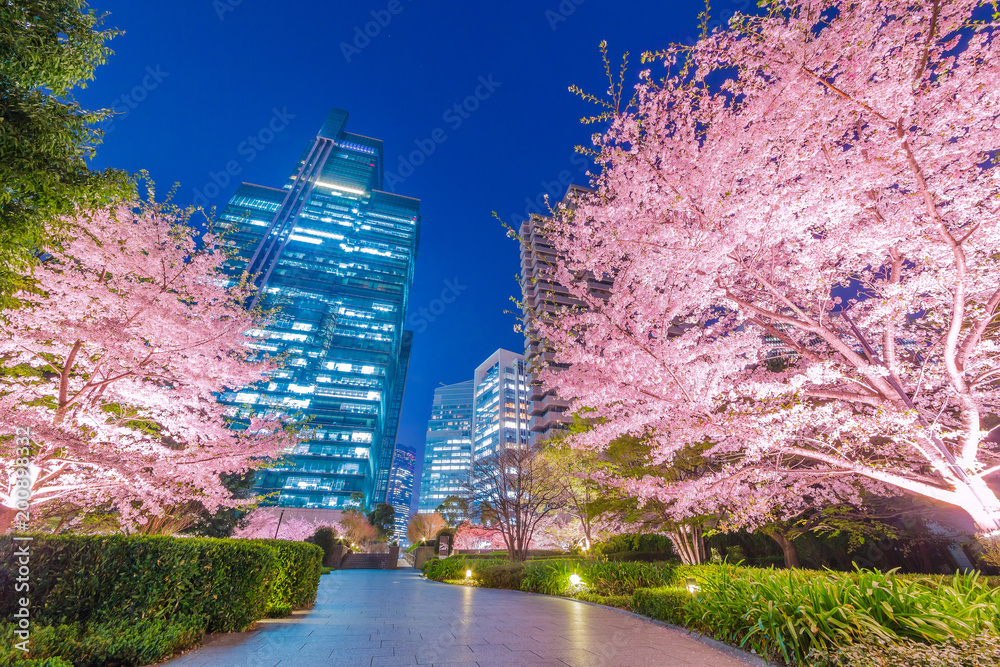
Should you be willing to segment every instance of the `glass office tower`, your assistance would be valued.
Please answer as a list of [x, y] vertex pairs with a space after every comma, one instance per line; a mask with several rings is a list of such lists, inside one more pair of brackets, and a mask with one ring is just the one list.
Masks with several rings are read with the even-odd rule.
[[252, 332], [256, 348], [271, 355], [286, 354], [282, 369], [267, 382], [220, 398], [233, 406], [236, 414], [285, 412], [309, 418], [306, 436], [276, 467], [259, 471], [256, 485], [261, 493], [275, 492], [271, 500], [280, 506], [342, 510], [353, 492], [363, 492], [367, 506], [385, 502], [412, 336], [402, 329], [412, 281], [421, 220], [419, 200], [383, 192], [383, 142], [345, 131], [349, 113], [333, 108], [315, 140], [308, 145], [282, 189], [243, 183], [219, 216], [218, 226], [228, 232], [227, 241], [234, 251], [228, 267], [233, 281], [245, 274], [258, 286], [257, 306], [281, 309], [265, 328]]
[[473, 380], [439, 387], [434, 392], [431, 418], [428, 423], [418, 505], [418, 513], [432, 513], [450, 495], [463, 496], [471, 467], [473, 399]]
[[502, 448], [524, 448], [528, 446], [530, 401], [525, 361], [523, 355], [500, 349], [478, 367], [474, 375], [473, 462], [494, 454]]
[[397, 444], [393, 458], [388, 491], [387, 502], [394, 507], [394, 521], [395, 525], [394, 538], [401, 543], [405, 541], [410, 512], [416, 460], [416, 454], [415, 449]]

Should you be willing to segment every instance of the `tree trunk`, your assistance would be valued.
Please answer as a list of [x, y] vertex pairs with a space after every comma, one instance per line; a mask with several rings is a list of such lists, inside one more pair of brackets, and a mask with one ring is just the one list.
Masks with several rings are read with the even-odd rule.
[[784, 563], [786, 568], [801, 568], [796, 548], [794, 542], [781, 533], [776, 531], [771, 531], [767, 533], [781, 548], [783, 553]]
[[700, 526], [680, 525], [668, 534], [683, 563], [687, 565], [695, 565], [703, 563], [705, 559], [705, 549], [703, 532]]
[[955, 490], [961, 502], [955, 504], [967, 512], [973, 519], [980, 534], [991, 534], [1000, 531], [1000, 500], [992, 489], [980, 478], [974, 476], [967, 485], [961, 486]]

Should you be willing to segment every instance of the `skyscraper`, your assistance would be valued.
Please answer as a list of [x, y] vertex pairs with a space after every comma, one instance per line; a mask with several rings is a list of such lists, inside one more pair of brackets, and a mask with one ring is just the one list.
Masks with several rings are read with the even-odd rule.
[[309, 418], [306, 437], [277, 467], [261, 470], [256, 481], [259, 492], [278, 492], [273, 500], [282, 506], [341, 510], [354, 492], [363, 493], [367, 507], [385, 501], [412, 336], [402, 328], [411, 287], [421, 219], [419, 200], [383, 192], [383, 142], [345, 131], [349, 113], [334, 108], [281, 189], [243, 183], [222, 212], [218, 221], [235, 253], [228, 266], [233, 280], [245, 274], [258, 285], [258, 304], [265, 309], [281, 308], [266, 327], [253, 332], [256, 348], [271, 355], [286, 354], [283, 367], [267, 383], [220, 397], [239, 414], [270, 412], [298, 413]]
[[528, 382], [523, 355], [499, 349], [474, 371], [473, 454], [473, 461], [489, 456], [502, 448], [520, 448], [528, 446], [529, 424], [529, 411]]
[[418, 513], [432, 513], [450, 495], [462, 495], [468, 478], [472, 452], [473, 380], [439, 387], [434, 392], [431, 416], [428, 424], [418, 506]]
[[405, 539], [409, 516], [413, 489], [416, 458], [415, 449], [397, 444], [392, 461], [388, 493], [386, 502], [393, 506], [395, 513], [394, 519], [395, 525], [394, 539], [401, 541]]
[[[553, 279], [552, 270], [559, 260], [555, 250], [545, 235], [545, 227], [550, 219], [533, 213], [519, 228], [521, 245], [520, 253], [522, 297], [524, 307], [524, 328], [526, 336], [526, 356], [529, 370], [547, 365], [556, 368], [552, 361], [553, 355], [545, 341], [539, 339], [531, 323], [532, 319], [554, 313], [558, 308], [583, 306], [581, 302], [570, 296], [568, 290]], [[538, 382], [532, 381], [529, 388], [530, 442], [533, 445], [544, 440], [566, 425], [572, 419], [567, 413], [569, 402], [542, 387]], [[612, 282], [604, 280], [590, 280], [595, 298], [606, 298]], [[572, 206], [574, 196], [592, 191], [579, 186], [570, 186], [562, 202], [563, 206]]]

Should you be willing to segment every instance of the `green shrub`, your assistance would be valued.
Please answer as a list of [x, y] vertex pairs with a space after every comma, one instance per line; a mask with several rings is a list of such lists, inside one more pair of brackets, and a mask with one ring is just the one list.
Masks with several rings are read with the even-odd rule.
[[491, 561], [496, 564], [484, 566], [476, 563], [474, 577], [480, 587], [510, 590], [521, 590], [525, 574], [525, 563], [515, 563]]
[[614, 562], [662, 562], [671, 555], [657, 552], [627, 551], [606, 553], [601, 556], [607, 561]]
[[637, 591], [634, 600], [636, 611], [709, 634], [722, 641], [752, 649], [757, 653], [792, 664], [802, 663], [810, 651], [827, 652], [856, 643], [873, 642], [889, 645], [910, 642], [933, 644], [960, 642], [985, 634], [996, 635], [999, 592], [976, 575], [955, 575], [945, 582], [865, 570], [847, 573], [745, 568], [722, 564], [708, 567], [677, 568], [675, 579], [693, 575], [701, 589], [685, 600], [678, 587], [673, 594]]
[[632, 611], [659, 620], [677, 625], [688, 625], [687, 606], [693, 597], [686, 588], [674, 586], [656, 588], [639, 588], [632, 595]]
[[313, 536], [310, 538], [310, 542], [320, 547], [323, 551], [323, 563], [332, 555], [334, 547], [344, 542], [336, 536], [337, 535], [333, 528], [328, 526], [324, 526], [317, 529]]
[[[566, 558], [533, 560], [522, 563], [509, 563], [502, 559], [472, 559], [461, 555], [445, 559], [429, 561], [422, 569], [426, 577], [437, 581], [464, 580], [466, 570], [471, 570], [478, 586], [483, 587], [525, 591], [553, 595], [577, 595], [580, 591], [601, 596], [618, 595], [630, 595], [636, 588], [661, 586], [670, 583], [674, 577], [674, 565], [669, 563], [646, 564], [642, 563], [608, 563]], [[571, 586], [570, 577], [573, 573], [580, 575], [584, 586], [576, 589]]]
[[[269, 616], [287, 615], [294, 608], [312, 605], [315, 600], [322, 568], [323, 552], [321, 548], [313, 544], [283, 540], [251, 540], [250, 542], [262, 545], [271, 550], [275, 557], [275, 571], [272, 579], [265, 611]], [[283, 609], [288, 609], [285, 614], [278, 613]]]
[[674, 565], [664, 562], [653, 564], [630, 562], [594, 562], [582, 566], [581, 576], [584, 581], [595, 593], [603, 595], [629, 595], [639, 588], [648, 588], [664, 586], [672, 582], [674, 578]]
[[[203, 617], [207, 632], [241, 631], [276, 608], [305, 606], [315, 601], [323, 550], [312, 544], [273, 540], [253, 540], [110, 536], [36, 536], [31, 543], [33, 621], [42, 625], [98, 624], [121, 621], [158, 620], [171, 621], [178, 618]], [[15, 605], [13, 541], [9, 538], [0, 538], [0, 617], [10, 618]]]
[[148, 619], [136, 622], [124, 621], [88, 624], [81, 623], [53, 626], [32, 626], [29, 647], [30, 660], [18, 660], [24, 653], [13, 647], [15, 625], [0, 626], [0, 664], [22, 667], [31, 664], [43, 664], [44, 660], [52, 661], [52, 666], [59, 665], [58, 659], [70, 661], [77, 667], [103, 667], [111, 662], [126, 665], [148, 665], [198, 644], [202, 637], [203, 619], [199, 616], [168, 621]]
[[521, 584], [521, 590], [551, 595], [562, 595], [570, 586], [569, 578], [573, 573], [580, 574], [580, 569], [576, 562], [563, 560], [540, 560], [526, 563]]
[[[36, 536], [31, 543], [33, 621], [43, 625], [56, 625], [151, 619], [168, 620], [183, 617], [203, 616], [209, 632], [243, 630], [263, 616], [268, 602], [269, 582], [275, 575], [277, 564], [274, 550], [265, 545], [244, 540], [198, 538], [109, 536]], [[10, 618], [14, 610], [13, 541], [8, 537], [0, 539], [0, 617]]]
[[632, 595], [603, 595], [586, 591], [582, 591], [574, 594], [574, 598], [580, 600], [619, 608], [627, 610], [632, 610]]
[[465, 577], [465, 572], [469, 567], [464, 556], [452, 556], [444, 559], [431, 559], [424, 564], [422, 571], [427, 578], [437, 581], [443, 581], [446, 579], [461, 579]]
[[664, 560], [674, 555], [673, 546], [669, 538], [663, 535], [647, 533], [633, 533], [612, 536], [605, 540], [595, 543], [593, 549], [594, 554], [604, 556], [611, 554], [618, 554], [630, 552], [659, 555], [658, 560]]

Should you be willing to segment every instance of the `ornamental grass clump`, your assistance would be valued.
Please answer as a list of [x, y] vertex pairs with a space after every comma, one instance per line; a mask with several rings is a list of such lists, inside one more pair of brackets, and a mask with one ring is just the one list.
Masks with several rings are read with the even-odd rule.
[[724, 566], [711, 569], [699, 581], [700, 590], [682, 605], [682, 613], [674, 612], [671, 619], [710, 634], [719, 639], [792, 664], [804, 663], [810, 651], [829, 652], [851, 644], [870, 642], [893, 644], [912, 642], [931, 644], [958, 642], [979, 636], [996, 635], [999, 594], [976, 574], [955, 574], [946, 585], [923, 579], [897, 577], [894, 573], [860, 570], [850, 573], [761, 570]]
[[631, 594], [638, 588], [660, 587], [671, 583], [674, 577], [674, 566], [669, 563], [609, 562], [596, 562], [587, 564], [582, 568], [581, 575], [585, 583], [596, 593], [610, 596]]

